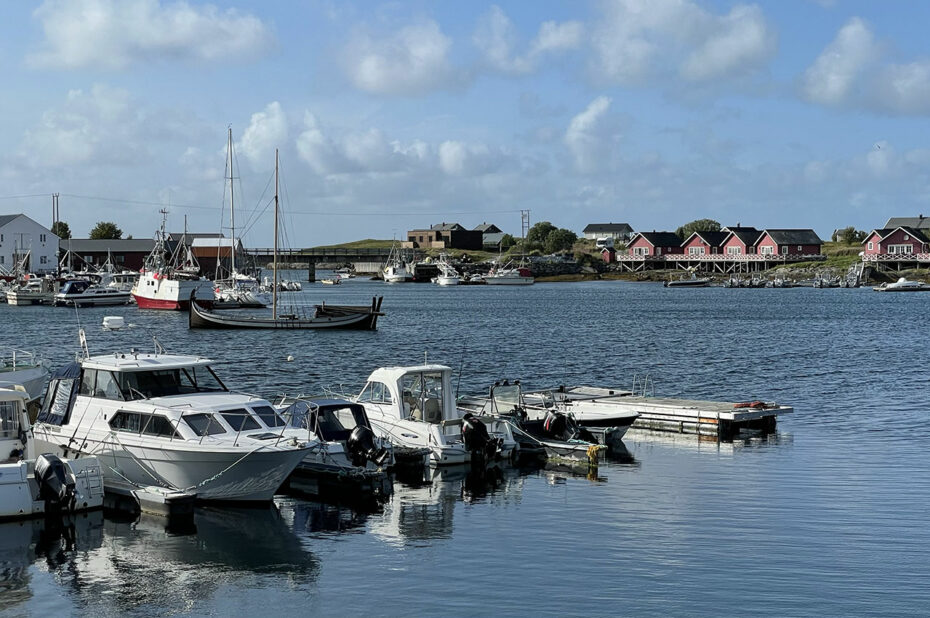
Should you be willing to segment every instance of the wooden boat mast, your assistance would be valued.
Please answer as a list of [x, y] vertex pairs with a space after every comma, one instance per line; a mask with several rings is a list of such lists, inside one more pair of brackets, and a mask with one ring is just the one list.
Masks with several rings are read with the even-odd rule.
[[232, 130], [231, 132], [231, 125], [228, 129], [228, 154], [229, 176], [230, 185], [229, 187], [230, 195], [231, 237], [231, 250], [230, 273], [230, 277], [235, 285], [234, 275], [236, 268], [235, 264], [236, 242], [235, 231], [234, 198], [233, 192], [234, 188], [233, 159]]

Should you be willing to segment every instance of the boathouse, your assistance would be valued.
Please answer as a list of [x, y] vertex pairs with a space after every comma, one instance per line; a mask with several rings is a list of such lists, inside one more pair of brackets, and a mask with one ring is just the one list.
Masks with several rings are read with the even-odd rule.
[[930, 239], [927, 232], [907, 226], [900, 226], [895, 228], [886, 228], [873, 230], [868, 234], [863, 243], [862, 260], [865, 264], [872, 266], [881, 271], [897, 271], [924, 266], [930, 263]]
[[721, 253], [728, 256], [752, 255], [756, 253], [756, 243], [762, 233], [757, 229], [753, 227], [742, 227], [738, 225], [734, 227], [725, 227], [722, 231], [727, 233], [727, 235], [721, 244]]
[[819, 237], [812, 229], [765, 229], [756, 242], [756, 252], [761, 255], [793, 255], [804, 256], [821, 254], [823, 241]]
[[627, 253], [632, 256], [648, 258], [653, 258], [682, 253], [681, 239], [675, 233], [666, 231], [660, 232], [652, 231], [654, 232], [639, 232], [634, 234], [630, 240]]
[[718, 231], [695, 231], [685, 241], [682, 246], [683, 249], [682, 254], [691, 257], [696, 257], [719, 254], [723, 242], [728, 236], [728, 232]]

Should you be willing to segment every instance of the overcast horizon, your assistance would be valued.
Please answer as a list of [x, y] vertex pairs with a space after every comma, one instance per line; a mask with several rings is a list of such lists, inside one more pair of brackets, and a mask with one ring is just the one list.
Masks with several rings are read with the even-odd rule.
[[404, 236], [406, 230], [455, 221], [470, 229], [486, 221], [518, 236], [521, 209], [530, 209], [531, 223], [546, 220], [579, 233], [589, 223], [627, 222], [636, 230], [671, 230], [700, 217], [761, 228], [812, 228], [826, 241], [835, 228], [877, 229], [890, 217], [930, 214], [930, 148], [926, 143], [930, 102], [929, 2], [806, 1], [749, 3], [683, 0], [461, 3], [427, 2], [171, 2], [155, 0], [82, 0], [5, 4], [0, 57], [4, 75], [0, 214], [22, 213], [50, 226], [52, 193], [60, 193], [60, 215], [76, 237], [85, 237], [97, 221], [113, 221], [134, 238], [151, 238], [167, 206], [170, 231], [204, 232], [227, 228], [225, 167], [227, 128], [231, 126], [237, 157], [236, 220], [246, 246], [270, 246], [273, 149], [280, 148], [287, 243], [295, 247]]

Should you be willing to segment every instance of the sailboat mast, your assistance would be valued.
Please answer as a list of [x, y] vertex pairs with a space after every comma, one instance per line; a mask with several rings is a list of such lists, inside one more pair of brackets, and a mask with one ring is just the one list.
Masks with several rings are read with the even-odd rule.
[[273, 319], [277, 319], [278, 270], [277, 266], [278, 254], [278, 236], [279, 198], [278, 161], [278, 150], [276, 147], [275, 156], [275, 184], [274, 207], [274, 236], [273, 259], [273, 290], [272, 294], [273, 304]]
[[230, 278], [234, 278], [235, 269], [236, 238], [235, 233], [234, 198], [233, 191], [234, 182], [233, 167], [233, 155], [232, 136], [231, 125], [228, 129], [228, 160], [230, 188], [230, 205], [231, 227], [231, 250], [230, 273]]

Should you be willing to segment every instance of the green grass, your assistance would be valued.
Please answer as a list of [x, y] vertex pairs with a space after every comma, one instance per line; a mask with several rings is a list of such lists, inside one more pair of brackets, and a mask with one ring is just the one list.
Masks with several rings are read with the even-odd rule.
[[332, 245], [325, 245], [313, 247], [315, 249], [331, 249], [335, 248], [356, 249], [374, 249], [385, 248], [389, 249], [395, 241], [389, 240], [365, 239], [351, 242]]

